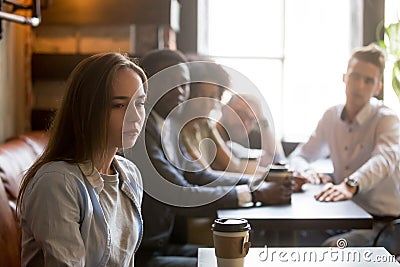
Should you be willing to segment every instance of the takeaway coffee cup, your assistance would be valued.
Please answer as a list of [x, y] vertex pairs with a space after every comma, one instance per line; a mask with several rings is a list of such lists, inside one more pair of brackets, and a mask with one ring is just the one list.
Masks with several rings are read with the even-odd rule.
[[[291, 187], [293, 186], [293, 172], [288, 170], [287, 166], [283, 165], [276, 165], [272, 164], [270, 168], [265, 180], [271, 182], [281, 182], [285, 184], [286, 186]], [[287, 204], [291, 203], [291, 198], [288, 198], [288, 199], [287, 203], [281, 203], [283, 204]]]
[[215, 220], [212, 226], [213, 234], [213, 238], [218, 267], [244, 267], [244, 259], [247, 254], [251, 244], [249, 241], [249, 232], [251, 228], [249, 223], [244, 219], [224, 218], [220, 218]]
[[266, 178], [267, 181], [280, 181], [286, 179], [291, 179], [292, 173], [292, 172], [288, 170], [288, 168], [284, 165], [276, 165], [272, 164], [270, 168]]

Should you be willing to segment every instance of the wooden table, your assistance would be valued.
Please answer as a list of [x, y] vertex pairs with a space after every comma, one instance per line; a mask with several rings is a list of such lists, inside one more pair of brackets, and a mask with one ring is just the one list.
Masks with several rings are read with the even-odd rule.
[[303, 186], [304, 192], [293, 194], [291, 204], [287, 205], [269, 206], [224, 210], [219, 210], [217, 213], [219, 218], [244, 218], [248, 220], [253, 224], [258, 226], [261, 225], [267, 229], [280, 230], [287, 230], [312, 229], [316, 230], [331, 229], [367, 229], [372, 228], [372, 216], [365, 211], [351, 200], [336, 202], [319, 202], [314, 199], [314, 195], [322, 190], [323, 185], [315, 185], [307, 184]]
[[[381, 247], [357, 247], [341, 248], [319, 247], [292, 247], [288, 248], [250, 248], [249, 252], [245, 259], [244, 267], [273, 266], [281, 267], [288, 266], [294, 267], [301, 266], [305, 267], [320, 266], [328, 266], [336, 267], [349, 266], [393, 267], [400, 266], [393, 255], [390, 255], [386, 249]], [[200, 248], [198, 251], [198, 267], [217, 267], [216, 259], [215, 255], [214, 248]]]

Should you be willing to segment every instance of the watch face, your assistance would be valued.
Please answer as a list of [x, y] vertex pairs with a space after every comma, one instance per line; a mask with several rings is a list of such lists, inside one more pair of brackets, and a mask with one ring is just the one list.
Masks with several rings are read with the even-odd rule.
[[358, 186], [358, 182], [354, 179], [347, 178], [346, 183], [348, 185], [352, 187], [356, 187]]

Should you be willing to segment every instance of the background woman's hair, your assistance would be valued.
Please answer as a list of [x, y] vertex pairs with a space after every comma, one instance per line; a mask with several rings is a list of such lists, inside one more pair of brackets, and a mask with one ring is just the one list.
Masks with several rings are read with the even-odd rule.
[[229, 75], [225, 69], [221, 65], [211, 61], [206, 61], [195, 61], [189, 64], [189, 68], [190, 72], [191, 80], [194, 81], [190, 86], [191, 90], [190, 91], [190, 97], [197, 96], [198, 92], [197, 91], [202, 89], [201, 84], [207, 83], [210, 84], [214, 84], [218, 86], [219, 90], [219, 100], [222, 96], [222, 95], [226, 89], [229, 89], [231, 83], [231, 79]]

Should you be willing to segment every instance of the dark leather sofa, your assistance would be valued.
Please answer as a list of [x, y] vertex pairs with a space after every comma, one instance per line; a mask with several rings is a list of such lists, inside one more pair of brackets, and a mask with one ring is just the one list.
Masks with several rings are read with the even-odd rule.
[[0, 145], [0, 266], [15, 267], [20, 265], [20, 231], [18, 222], [16, 216], [16, 201], [18, 194], [19, 187], [22, 177], [25, 172], [41, 154], [48, 141], [48, 137], [46, 133], [42, 131], [33, 131], [28, 133], [17, 136]]

